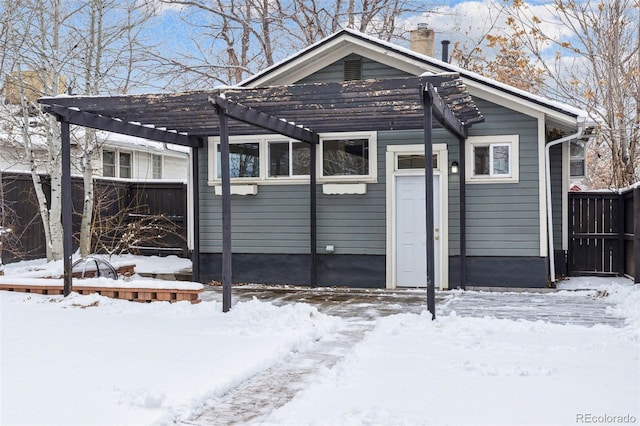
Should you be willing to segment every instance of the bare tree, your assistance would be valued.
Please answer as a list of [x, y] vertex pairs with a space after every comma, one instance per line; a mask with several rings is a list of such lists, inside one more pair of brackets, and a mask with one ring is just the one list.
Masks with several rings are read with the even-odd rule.
[[[40, 208], [47, 244], [47, 259], [54, 260], [62, 259], [61, 190], [61, 145], [58, 125], [53, 117], [43, 113], [36, 101], [40, 96], [54, 96], [67, 91], [90, 95], [120, 93], [135, 86], [136, 78], [143, 70], [136, 71], [135, 65], [147, 59], [146, 53], [154, 46], [142, 46], [139, 39], [145, 23], [154, 15], [144, 2], [133, 0], [5, 0], [0, 7], [3, 25], [0, 32], [6, 36], [0, 45], [1, 73], [2, 80], [9, 82], [5, 89], [7, 101], [2, 115], [8, 128], [20, 129], [19, 143], [24, 147], [24, 159], [29, 165]], [[83, 174], [85, 191], [82, 223], [81, 254], [86, 255], [90, 249], [90, 228], [93, 198], [93, 176], [94, 162], [99, 153], [99, 142], [94, 131], [77, 132], [75, 170]], [[51, 197], [47, 196], [40, 180], [40, 172], [51, 176]]]
[[581, 2], [553, 0], [547, 5], [532, 9], [520, 0], [513, 0], [505, 10], [509, 15], [508, 23], [520, 41], [544, 68], [548, 78], [545, 92], [553, 97], [579, 106], [588, 111], [592, 119], [601, 125], [601, 136], [589, 145], [591, 164], [591, 185], [598, 187], [623, 187], [640, 180], [640, 11], [637, 0], [613, 0], [602, 2]]
[[186, 75], [192, 77], [187, 82], [191, 88], [204, 88], [213, 84], [235, 84], [254, 73], [271, 65], [290, 54], [311, 44], [342, 28], [351, 28], [388, 40], [402, 36], [408, 30], [402, 26], [401, 18], [425, 9], [424, 3], [414, 0], [371, 0], [359, 2], [351, 0], [161, 0], [162, 3], [183, 6], [182, 17], [184, 24], [193, 29], [190, 35], [192, 49], [185, 49], [189, 53], [179, 52], [171, 59], [157, 57], [162, 64], [174, 70], [175, 81], [184, 84]]
[[[150, 46], [142, 47], [139, 38], [140, 32], [153, 15], [153, 11], [137, 1], [105, 0], [86, 0], [70, 27], [82, 36], [72, 48], [81, 54], [73, 56], [79, 64], [80, 74], [74, 75], [74, 82], [80, 92], [85, 95], [96, 95], [107, 92], [125, 92], [134, 85], [134, 69], [140, 57], [144, 58], [143, 52]], [[81, 145], [80, 166], [84, 184], [83, 211], [81, 222], [79, 249], [81, 256], [89, 255], [92, 246], [91, 241], [92, 235], [91, 228], [94, 199], [94, 189], [93, 178], [96, 167], [95, 162], [99, 156], [101, 142], [93, 129], [85, 129]]]

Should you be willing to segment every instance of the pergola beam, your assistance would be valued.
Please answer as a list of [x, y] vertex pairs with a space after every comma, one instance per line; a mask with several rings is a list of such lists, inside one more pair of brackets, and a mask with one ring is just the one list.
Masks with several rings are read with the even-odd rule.
[[312, 144], [319, 144], [319, 138], [318, 134], [310, 130], [254, 109], [229, 100], [220, 95], [210, 99], [211, 102], [222, 110], [225, 115], [239, 121], [252, 125], [298, 140]]
[[467, 138], [467, 129], [463, 123], [458, 119], [441, 97], [431, 83], [428, 83], [425, 88], [425, 92], [431, 100], [432, 110], [434, 118], [446, 129], [452, 133], [457, 137]]
[[72, 124], [110, 132], [128, 135], [156, 141], [163, 142], [195, 148], [200, 146], [201, 142], [198, 138], [187, 135], [121, 121], [114, 119], [57, 105], [46, 105], [44, 108], [46, 112], [57, 116], [63, 118], [65, 122]]

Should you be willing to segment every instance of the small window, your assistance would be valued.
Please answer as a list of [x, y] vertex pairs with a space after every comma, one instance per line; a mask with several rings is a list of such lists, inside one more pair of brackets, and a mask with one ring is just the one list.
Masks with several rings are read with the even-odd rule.
[[292, 141], [272, 142], [268, 143], [269, 149], [269, 177], [308, 176], [310, 171], [310, 149], [309, 144], [302, 142]]
[[498, 136], [468, 137], [466, 146], [468, 158], [466, 174], [468, 182], [486, 183], [493, 182], [517, 182], [519, 178], [518, 161], [518, 143], [519, 139], [518, 135], [502, 135]]
[[119, 155], [119, 173], [120, 171], [119, 178], [132, 178], [131, 167], [131, 153], [124, 153], [120, 152]]
[[[229, 156], [230, 178], [260, 178], [260, 144], [256, 142], [254, 143], [231, 143], [229, 149]], [[217, 177], [221, 179], [221, 158], [220, 147], [218, 144], [217, 165]]]
[[103, 172], [102, 173], [104, 177], [115, 177], [116, 163], [116, 152], [112, 151], [103, 150], [102, 159]]
[[574, 141], [570, 143], [570, 177], [575, 178], [585, 177], [586, 165], [586, 154], [585, 143], [581, 141]]
[[[398, 161], [397, 168], [398, 170], [409, 169], [424, 169], [425, 165], [425, 156], [421, 154], [417, 155], [408, 154], [406, 155], [401, 154], [397, 156]], [[433, 160], [433, 168], [438, 170], [438, 156], [434, 153], [432, 158]]]
[[162, 177], [162, 170], [163, 160], [161, 155], [158, 155], [152, 154], [152, 178], [155, 179], [161, 179]]
[[474, 164], [473, 175], [478, 176], [499, 177], [503, 176], [507, 177], [510, 176], [510, 144], [490, 144], [488, 145], [473, 145], [473, 152]]

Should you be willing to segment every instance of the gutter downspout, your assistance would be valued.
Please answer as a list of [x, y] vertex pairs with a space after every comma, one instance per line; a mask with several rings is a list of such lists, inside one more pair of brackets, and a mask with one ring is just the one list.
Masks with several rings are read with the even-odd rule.
[[550, 164], [550, 148], [557, 145], [579, 139], [583, 136], [586, 119], [585, 117], [583, 120], [578, 122], [578, 127], [576, 133], [553, 141], [545, 145], [545, 168], [546, 188], [547, 210], [548, 245], [548, 253], [550, 264], [550, 278], [551, 282], [556, 282], [555, 269], [555, 259], [553, 235], [552, 203], [551, 186], [550, 173], [551, 175]]

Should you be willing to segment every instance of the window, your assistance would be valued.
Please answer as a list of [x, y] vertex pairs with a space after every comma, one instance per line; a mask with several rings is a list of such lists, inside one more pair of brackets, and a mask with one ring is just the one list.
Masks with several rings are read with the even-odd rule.
[[[235, 185], [248, 184], [275, 184], [279, 183], [302, 184], [309, 182], [311, 155], [311, 149], [316, 149], [316, 168], [319, 183], [329, 182], [334, 183], [375, 182], [377, 177], [377, 147], [376, 132], [355, 132], [353, 133], [333, 133], [321, 135], [319, 146], [314, 147], [305, 142], [289, 139], [280, 135], [236, 136], [230, 138], [230, 173]], [[219, 185], [221, 177], [221, 156], [218, 137], [209, 139], [209, 185]]]
[[320, 178], [329, 181], [352, 181], [375, 180], [377, 173], [376, 153], [377, 141], [375, 132], [361, 132], [348, 134], [327, 134], [321, 137], [320, 148]]
[[293, 141], [268, 142], [269, 150], [269, 177], [309, 176], [310, 171], [310, 149], [309, 144], [303, 142]]
[[162, 177], [162, 173], [163, 159], [161, 155], [152, 154], [152, 178], [155, 179], [161, 179]]
[[[398, 154], [397, 157], [397, 170], [410, 169], [425, 169], [425, 156], [422, 154], [418, 155], [408, 154]], [[437, 153], [433, 153], [433, 168], [438, 170], [438, 157]]]
[[510, 163], [509, 159], [510, 147], [508, 144], [490, 144], [488, 145], [474, 145], [473, 148], [474, 167], [473, 172], [474, 176], [510, 176]]
[[[230, 178], [260, 178], [260, 144], [257, 142], [249, 143], [230, 143], [229, 152], [229, 156]], [[221, 156], [220, 147], [218, 144], [217, 163], [217, 179], [221, 178]]]
[[112, 151], [103, 150], [102, 163], [103, 161], [103, 176], [108, 177], [116, 177], [115, 173], [116, 169], [116, 152]]
[[584, 177], [586, 169], [586, 149], [584, 141], [571, 141], [570, 144], [570, 175], [572, 178], [579, 177]]
[[132, 178], [132, 153], [122, 152], [111, 150], [103, 150], [102, 155], [102, 173], [104, 177]]
[[335, 139], [333, 140], [324, 140], [322, 146], [322, 172], [323, 176], [343, 176], [368, 175], [369, 160], [368, 151], [368, 139], [351, 139], [341, 140]]
[[131, 168], [132, 164], [131, 163], [131, 153], [125, 153], [119, 152], [119, 178], [132, 178]]
[[467, 182], [473, 183], [508, 182], [518, 182], [519, 178], [519, 158], [518, 160], [519, 139], [518, 135], [502, 135], [496, 136], [468, 137], [466, 146], [467, 154], [466, 170]]

